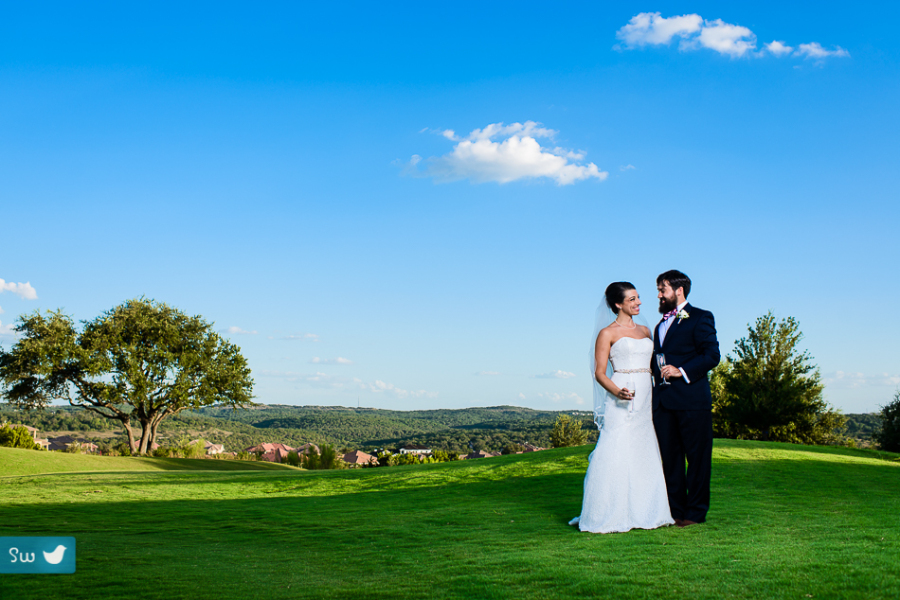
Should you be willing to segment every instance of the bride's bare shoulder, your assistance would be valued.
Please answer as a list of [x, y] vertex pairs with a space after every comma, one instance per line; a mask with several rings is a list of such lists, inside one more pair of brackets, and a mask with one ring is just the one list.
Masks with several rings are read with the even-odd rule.
[[642, 332], [644, 336], [649, 338], [652, 337], [651, 334], [649, 327], [641, 325], [639, 325], [639, 328], [641, 332]]
[[600, 330], [597, 338], [598, 342], [602, 341], [610, 343], [614, 341], [615, 335], [615, 330], [619, 328], [610, 325]]

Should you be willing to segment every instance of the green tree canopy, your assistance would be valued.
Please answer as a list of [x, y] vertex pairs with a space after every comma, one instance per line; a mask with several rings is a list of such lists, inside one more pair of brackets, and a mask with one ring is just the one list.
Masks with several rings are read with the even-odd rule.
[[898, 391], [891, 402], [887, 405], [882, 407], [881, 414], [881, 428], [875, 433], [874, 438], [882, 450], [894, 452], [900, 452], [900, 391]]
[[31, 449], [40, 450], [41, 448], [35, 441], [31, 433], [22, 425], [12, 425], [5, 423], [0, 428], [0, 446], [16, 448]]
[[[183, 410], [218, 404], [234, 408], [252, 405], [252, 380], [249, 368], [238, 347], [222, 338], [199, 316], [188, 316], [165, 304], [142, 298], [128, 301], [85, 323], [79, 332], [71, 318], [60, 311], [36, 312], [19, 317], [15, 329], [20, 336], [9, 352], [0, 350], [0, 381], [3, 385], [3, 395], [10, 404], [25, 409], [43, 408], [54, 400], [66, 400], [72, 405], [121, 422], [127, 433], [132, 452], [145, 454], [155, 439], [157, 427], [162, 420]], [[133, 425], [136, 421], [141, 427], [140, 441], [135, 441]]]
[[554, 448], [582, 445], [586, 443], [587, 439], [587, 432], [582, 429], [583, 422], [580, 420], [573, 420], [569, 414], [560, 414], [557, 418], [550, 435], [551, 443]]
[[714, 370], [710, 381], [714, 397], [713, 408], [716, 432], [721, 436], [812, 444], [825, 444], [839, 441], [846, 419], [827, 404], [823, 398], [823, 387], [818, 370], [807, 351], [800, 351], [798, 345], [802, 338], [797, 321], [790, 316], [779, 323], [770, 312], [756, 320], [755, 326], [748, 326], [748, 336], [736, 342], [733, 356]]

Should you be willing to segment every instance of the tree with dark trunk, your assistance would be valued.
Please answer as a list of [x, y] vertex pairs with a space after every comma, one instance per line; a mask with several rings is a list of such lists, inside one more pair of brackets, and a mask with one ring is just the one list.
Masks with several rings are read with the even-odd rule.
[[[71, 318], [60, 311], [36, 312], [19, 318], [14, 329], [20, 337], [8, 352], [0, 349], [0, 381], [4, 386], [3, 395], [10, 404], [24, 409], [40, 409], [57, 400], [66, 400], [70, 404], [122, 423], [133, 454], [146, 454], [156, 438], [158, 425], [166, 418], [186, 409], [195, 409], [216, 404], [237, 408], [252, 405], [252, 380], [250, 370], [238, 347], [222, 338], [199, 316], [188, 316], [165, 304], [142, 298], [127, 301], [91, 321], [83, 323], [82, 331], [78, 331]], [[141, 428], [139, 441], [135, 439], [135, 424]]]

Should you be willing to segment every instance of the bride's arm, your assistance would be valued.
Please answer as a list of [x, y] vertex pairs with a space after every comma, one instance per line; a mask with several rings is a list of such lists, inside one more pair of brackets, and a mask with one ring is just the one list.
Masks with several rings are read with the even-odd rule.
[[624, 388], [619, 388], [606, 374], [606, 367], [608, 362], [611, 345], [611, 333], [604, 328], [599, 334], [596, 341], [595, 352], [595, 371], [594, 375], [597, 382], [612, 395], [623, 400], [629, 400], [633, 398], [634, 394], [634, 390], [627, 390]]

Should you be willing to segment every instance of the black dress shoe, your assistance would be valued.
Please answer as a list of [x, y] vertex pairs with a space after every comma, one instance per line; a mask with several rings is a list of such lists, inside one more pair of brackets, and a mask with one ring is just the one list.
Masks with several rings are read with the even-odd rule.
[[677, 525], [682, 528], [690, 526], [699, 524], [700, 523], [690, 520], [685, 520], [687, 519], [683, 520], [680, 520], [680, 522], [676, 522]]

